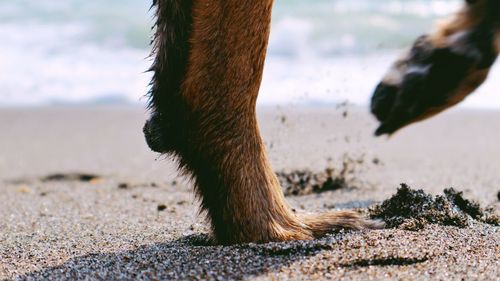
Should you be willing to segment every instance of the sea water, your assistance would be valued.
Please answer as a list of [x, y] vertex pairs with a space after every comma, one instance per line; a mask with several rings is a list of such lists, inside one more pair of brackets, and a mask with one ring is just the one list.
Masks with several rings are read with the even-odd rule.
[[[149, 9], [152, 1], [130, 0], [102, 0], [98, 1], [78, 0], [0, 0], [0, 105], [30, 105], [98, 103], [145, 103], [151, 74], [146, 72], [151, 62], [149, 56], [153, 12]], [[396, 56], [418, 36], [431, 30], [436, 19], [443, 18], [457, 10], [461, 4], [462, 0], [276, 0], [270, 42], [259, 104], [333, 104], [347, 101], [354, 104], [367, 105], [373, 89]], [[500, 70], [498, 65], [491, 74], [488, 82], [461, 106], [467, 107], [486, 108], [500, 108], [500, 94], [496, 94], [500, 80]]]

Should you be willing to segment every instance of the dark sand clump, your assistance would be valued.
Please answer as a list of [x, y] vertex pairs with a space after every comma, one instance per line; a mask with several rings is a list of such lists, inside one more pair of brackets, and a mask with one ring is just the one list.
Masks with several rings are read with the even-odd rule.
[[69, 181], [90, 182], [95, 181], [101, 179], [101, 177], [97, 175], [86, 173], [66, 173], [68, 174], [60, 173], [55, 173], [57, 174], [52, 174], [44, 177], [40, 179], [42, 182], [56, 182]]
[[299, 196], [343, 189], [355, 189], [358, 185], [355, 175], [364, 163], [364, 156], [357, 159], [344, 155], [342, 166], [338, 169], [331, 167], [329, 167], [320, 172], [314, 172], [308, 169], [301, 170], [283, 171], [276, 173], [282, 187], [285, 196]]
[[305, 170], [296, 170], [289, 172], [278, 172], [277, 175], [284, 192], [285, 196], [297, 196], [336, 190], [349, 187], [344, 175], [334, 176], [334, 169], [326, 169], [323, 171], [317, 173], [307, 169]]
[[385, 222], [387, 227], [392, 228], [396, 227], [408, 230], [419, 230], [424, 228], [428, 224], [437, 224], [464, 228], [469, 226], [475, 221], [498, 226], [500, 221], [499, 217], [480, 207], [480, 205], [464, 198], [462, 192], [457, 191], [452, 188], [444, 190], [444, 195], [434, 196], [427, 194], [422, 190], [413, 190], [407, 184], [402, 184], [395, 195], [369, 210], [371, 217], [381, 219]]

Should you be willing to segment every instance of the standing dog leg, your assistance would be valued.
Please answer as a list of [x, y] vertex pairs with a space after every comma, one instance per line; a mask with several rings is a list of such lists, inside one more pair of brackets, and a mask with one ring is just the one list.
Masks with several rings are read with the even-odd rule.
[[380, 127], [376, 130], [376, 135], [391, 134], [409, 124], [431, 117], [460, 102], [481, 85], [487, 77], [491, 66], [495, 61], [500, 50], [500, 0], [468, 0], [462, 10], [450, 20], [442, 24], [434, 34], [421, 36], [410, 50], [400, 59], [396, 62], [383, 80], [378, 86], [373, 96], [371, 108], [373, 113], [381, 123]]
[[158, 0], [153, 3], [157, 9], [156, 36], [154, 42], [155, 49], [154, 76], [152, 83], [151, 100], [152, 116], [143, 129], [152, 150], [177, 155], [181, 167], [193, 176], [196, 188], [217, 240], [224, 244], [251, 242], [283, 241], [318, 237], [339, 228], [361, 229], [379, 227], [379, 223], [367, 220], [352, 211], [336, 212], [319, 215], [296, 215], [286, 202], [277, 179], [269, 162], [258, 128], [255, 107], [261, 81], [270, 27], [272, 0], [191, 0]]

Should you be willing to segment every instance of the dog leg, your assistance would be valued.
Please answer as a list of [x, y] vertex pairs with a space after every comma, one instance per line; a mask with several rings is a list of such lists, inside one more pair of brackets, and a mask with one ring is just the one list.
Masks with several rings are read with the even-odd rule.
[[[153, 115], [144, 128], [148, 142], [154, 150], [164, 153], [172, 153], [177, 156], [184, 171], [193, 177], [196, 190], [218, 241], [224, 244], [312, 239], [341, 228], [357, 229], [381, 227], [380, 223], [370, 221], [353, 212], [347, 211], [316, 215], [297, 215], [291, 209], [285, 199], [275, 174], [269, 162], [259, 130], [256, 117], [256, 102], [259, 91], [267, 48], [271, 18], [272, 0], [237, 1], [233, 0], [196, 0], [184, 7], [178, 4], [174, 10], [164, 11], [165, 6], [172, 7], [171, 3], [186, 3], [180, 1], [164, 0], [157, 2], [158, 15], [182, 20], [159, 19], [157, 30], [153, 85], [152, 90], [152, 105]], [[177, 27], [177, 23], [187, 23], [188, 32]], [[182, 58], [185, 63], [175, 63]], [[182, 37], [186, 42], [176, 41]], [[180, 71], [183, 77], [176, 77]], [[168, 84], [177, 81], [178, 85]]]

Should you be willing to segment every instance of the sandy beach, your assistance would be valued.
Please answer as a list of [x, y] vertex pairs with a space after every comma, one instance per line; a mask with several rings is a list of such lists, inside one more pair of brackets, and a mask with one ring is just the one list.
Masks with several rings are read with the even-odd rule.
[[[429, 223], [417, 232], [400, 228], [355, 232], [341, 231], [319, 240], [259, 245], [251, 244], [226, 247], [210, 244], [207, 239], [208, 228], [198, 213], [198, 205], [189, 182], [178, 176], [173, 161], [148, 150], [141, 131], [146, 114], [143, 108], [130, 106], [100, 107], [0, 108], [0, 280], [177, 280], [203, 279], [216, 280], [381, 280], [497, 280], [500, 275], [500, 235], [498, 227], [471, 219], [467, 228]], [[406, 128], [390, 138], [373, 138], [376, 122], [363, 109], [346, 106], [288, 107], [259, 107], [261, 129], [276, 172], [303, 170], [320, 172], [330, 167], [336, 175], [344, 171], [345, 186], [337, 190], [286, 197], [295, 210], [320, 211], [348, 208], [366, 209], [391, 197], [402, 182], [433, 195], [442, 194], [444, 189], [451, 187], [463, 192], [464, 197], [477, 202], [492, 213], [499, 213], [500, 172], [500, 133], [498, 129], [499, 111], [452, 110], [431, 120]]]

